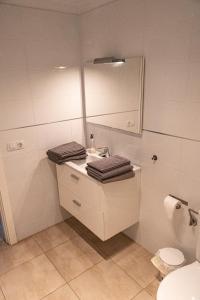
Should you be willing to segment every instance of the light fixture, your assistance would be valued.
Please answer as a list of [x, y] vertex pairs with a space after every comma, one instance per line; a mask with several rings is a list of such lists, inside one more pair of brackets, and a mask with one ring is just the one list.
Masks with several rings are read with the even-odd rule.
[[93, 62], [95, 64], [121, 64], [125, 63], [125, 59], [123, 58], [108, 57], [104, 57], [102, 58], [95, 58]]
[[54, 68], [61, 70], [67, 69], [66, 68], [66, 66], [62, 65], [58, 66], [57, 66]]

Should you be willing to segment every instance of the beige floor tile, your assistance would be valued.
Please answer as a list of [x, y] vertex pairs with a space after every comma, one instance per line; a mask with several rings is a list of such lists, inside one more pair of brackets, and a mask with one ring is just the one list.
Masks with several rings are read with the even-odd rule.
[[42, 251], [36, 242], [31, 238], [23, 241], [13, 246], [9, 246], [5, 247], [0, 250], [0, 275], [25, 262], [41, 254], [43, 252]]
[[50, 250], [46, 253], [49, 258], [54, 265], [55, 265], [57, 269], [62, 275], [65, 279], [68, 282], [79, 275], [86, 270], [94, 265], [93, 261], [94, 257], [91, 258], [88, 254], [78, 247], [78, 243], [77, 239], [72, 239], [57, 247], [51, 250]]
[[51, 294], [44, 298], [42, 299], [47, 300], [78, 300], [77, 296], [75, 294], [68, 285], [64, 285], [66, 286], [60, 288]]
[[33, 237], [38, 243], [44, 251], [46, 251], [55, 247], [76, 236], [77, 236], [76, 232], [67, 224], [65, 222], [61, 222], [63, 223], [58, 224], [47, 229], [34, 235]]
[[160, 281], [157, 279], [156, 279], [148, 285], [145, 290], [153, 297], [156, 298], [157, 291], [160, 284]]
[[5, 300], [5, 299], [1, 290], [0, 291], [0, 300]]
[[146, 291], [143, 291], [134, 298], [132, 299], [135, 300], [153, 300], [155, 299], [151, 297]]
[[118, 256], [114, 257], [113, 260], [123, 269], [133, 278], [144, 288], [154, 280], [158, 272], [154, 267], [151, 262], [150, 260], [151, 258], [151, 254], [141, 246], [136, 246], [135, 248], [134, 246], [130, 252], [130, 248], [126, 253], [126, 251]]
[[0, 277], [0, 284], [4, 294], [7, 300], [38, 300], [44, 297], [59, 287], [65, 284], [64, 280], [58, 273], [52, 264], [51, 264], [44, 254], [34, 259], [19, 266], [5, 274]]
[[94, 266], [89, 270], [70, 282], [70, 285], [75, 292], [81, 300], [95, 300], [93, 299], [102, 300], [128, 300], [132, 298], [141, 291], [141, 287], [115, 264], [111, 261], [103, 261], [98, 264]]

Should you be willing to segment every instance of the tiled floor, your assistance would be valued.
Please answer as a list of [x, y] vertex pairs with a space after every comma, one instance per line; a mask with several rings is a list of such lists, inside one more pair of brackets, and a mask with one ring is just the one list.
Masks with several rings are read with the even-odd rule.
[[73, 217], [65, 222], [52, 227], [12, 247], [4, 247], [0, 248], [0, 300], [80, 300], [151, 300], [156, 299], [156, 293], [159, 283], [156, 277], [157, 273], [150, 261], [151, 255], [143, 248], [124, 235], [120, 234], [105, 242], [101, 241], [87, 229], [76, 220]]

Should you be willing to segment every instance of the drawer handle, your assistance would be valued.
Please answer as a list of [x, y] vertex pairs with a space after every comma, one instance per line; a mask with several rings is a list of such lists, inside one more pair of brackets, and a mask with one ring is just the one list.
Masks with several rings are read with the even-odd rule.
[[79, 177], [73, 174], [69, 175], [74, 179], [78, 181], [79, 179]]
[[79, 207], [81, 207], [81, 203], [76, 200], [72, 200], [74, 204], [78, 206]]

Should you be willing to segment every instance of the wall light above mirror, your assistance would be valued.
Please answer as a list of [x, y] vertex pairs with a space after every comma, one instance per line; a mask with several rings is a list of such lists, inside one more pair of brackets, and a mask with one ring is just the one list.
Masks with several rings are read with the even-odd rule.
[[142, 130], [143, 91], [144, 73], [144, 57], [138, 56], [139, 57], [127, 58], [121, 58], [109, 57], [96, 59], [92, 62], [84, 64], [85, 93], [86, 117], [87, 122], [101, 125], [123, 130], [134, 133], [140, 134]]

